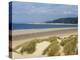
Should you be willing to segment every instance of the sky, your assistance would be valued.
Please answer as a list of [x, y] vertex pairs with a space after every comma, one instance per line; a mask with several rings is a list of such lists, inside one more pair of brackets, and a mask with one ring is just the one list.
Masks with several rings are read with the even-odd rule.
[[77, 5], [71, 5], [57, 4], [44, 3], [40, 3], [28, 2], [12, 2], [12, 22], [15, 23], [40, 23], [48, 21], [50, 21], [61, 18], [72, 17], [77, 17], [78, 13], [78, 9]]

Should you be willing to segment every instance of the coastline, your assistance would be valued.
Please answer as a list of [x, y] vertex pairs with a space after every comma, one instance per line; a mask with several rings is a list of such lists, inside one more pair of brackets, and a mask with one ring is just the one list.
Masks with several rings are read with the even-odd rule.
[[[58, 36], [61, 37], [61, 38], [68, 37], [69, 35], [77, 35], [78, 34], [78, 29], [77, 28], [57, 28], [57, 29], [54, 29], [53, 28], [52, 29], [50, 28], [50, 29], [41, 29], [41, 30], [36, 30], [36, 29], [29, 30], [29, 32], [27, 30], [22, 30], [22, 31], [20, 30], [20, 31], [19, 30], [16, 31], [17, 34], [21, 31], [22, 34], [18, 35], [15, 34], [12, 37], [13, 40], [12, 40], [12, 48], [15, 48], [16, 46], [21, 44], [33, 40], [33, 39], [44, 39], [52, 36]], [[42, 52], [43, 52], [43, 50], [48, 46], [49, 43], [48, 42], [44, 42], [39, 44], [39, 45], [37, 45], [37, 49], [36, 52], [34, 54], [31, 54], [29, 55], [29, 54], [21, 55], [13, 52], [12, 54], [13, 55], [13, 58], [24, 58], [27, 57], [28, 59], [29, 57], [40, 57], [44, 55], [41, 55]], [[26, 32], [25, 34], [23, 33], [22, 32]], [[35, 30], [35, 32], [33, 33], [34, 30]], [[19, 31], [18, 33], [17, 31]], [[40, 52], [39, 54], [38, 52]], [[42, 49], [42, 51], [41, 50]], [[30, 32], [31, 31], [31, 32]], [[37, 32], [36, 31], [37, 31]], [[28, 32], [28, 33], [27, 33]], [[27, 33], [27, 34], [26, 33]], [[40, 50], [40, 51], [39, 50]], [[60, 50], [61, 51], [61, 50]], [[46, 56], [45, 57], [46, 57]]]
[[24, 29], [16, 30], [12, 30], [12, 36], [16, 35], [20, 35], [33, 33], [45, 32], [50, 31], [56, 31], [69, 29], [77, 29], [77, 27], [69, 27], [65, 28], [52, 28], [40, 29]]
[[31, 29], [27, 30], [26, 28], [26, 30], [22, 30], [12, 31], [12, 41], [21, 40], [32, 38], [42, 37], [49, 36], [54, 35], [52, 36], [57, 35], [66, 34], [67, 33], [68, 34], [74, 32], [74, 33], [77, 32], [77, 28], [50, 28], [46, 29]]
[[[31, 41], [33, 39], [42, 39], [47, 38], [51, 36], [58, 36], [63, 38], [64, 37], [74, 34], [78, 34], [78, 29], [77, 28], [73, 28], [63, 29], [59, 30], [59, 27], [58, 30], [53, 30], [53, 29], [49, 31], [49, 30], [46, 32], [47, 31], [43, 32], [44, 31], [37, 33], [32, 33], [28, 34], [16, 35], [12, 35], [12, 38], [11, 42], [12, 40], [12, 45], [13, 47], [17, 45], [27, 41]], [[27, 32], [26, 30], [25, 32]], [[31, 31], [32, 31], [32, 30], [31, 29]], [[38, 31], [39, 31], [39, 30], [38, 29]], [[21, 33], [22, 33], [22, 32], [21, 31]]]

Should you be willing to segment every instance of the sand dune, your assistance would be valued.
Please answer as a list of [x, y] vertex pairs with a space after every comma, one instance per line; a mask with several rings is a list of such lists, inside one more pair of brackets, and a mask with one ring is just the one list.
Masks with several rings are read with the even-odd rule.
[[[60, 29], [60, 30], [58, 29], [58, 30], [53, 30], [51, 29], [51, 30], [46, 30], [46, 31], [43, 30], [43, 31], [42, 30], [40, 31], [38, 30], [39, 32], [31, 33], [32, 32], [32, 30], [29, 31], [28, 33], [27, 33], [27, 30], [24, 31], [26, 32], [25, 34], [21, 32], [20, 35], [18, 35], [19, 32], [16, 32], [16, 34], [13, 31], [14, 35], [12, 35], [12, 48], [14, 48], [16, 46], [23, 43], [27, 41], [31, 41], [32, 39], [44, 39], [44, 38], [47, 38], [51, 36], [58, 36], [63, 38], [63, 37], [66, 37], [73, 34], [78, 34], [78, 32], [77, 32], [77, 28], [67, 28], [67, 29]], [[40, 57], [40, 56], [44, 56], [40, 54], [42, 53], [42, 51], [48, 46], [49, 43], [46, 42], [44, 42], [37, 45], [37, 51], [33, 55], [28, 55], [26, 54], [22, 56], [23, 55], [17, 54], [17, 53], [13, 53], [13, 56], [14, 58], [20, 58], [21, 57], [21, 58], [24, 58], [24, 57]], [[61, 50], [58, 51], [63, 55], [64, 55], [64, 53], [61, 53], [63, 50], [62, 46], [60, 46]], [[59, 43], [60, 41], [58, 41]], [[30, 31], [31, 31], [31, 32]], [[29, 32], [30, 32], [30, 33]], [[22, 34], [21, 34], [22, 33]], [[27, 33], [27, 34], [26, 33]], [[39, 52], [40, 51], [40, 52]]]

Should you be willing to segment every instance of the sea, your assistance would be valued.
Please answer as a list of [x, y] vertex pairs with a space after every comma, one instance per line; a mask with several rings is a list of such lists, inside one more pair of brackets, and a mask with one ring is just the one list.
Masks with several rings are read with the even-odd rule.
[[10, 24], [9, 26], [9, 30], [14, 30], [27, 29], [39, 29], [52, 28], [61, 28], [74, 27], [78, 27], [78, 24]]

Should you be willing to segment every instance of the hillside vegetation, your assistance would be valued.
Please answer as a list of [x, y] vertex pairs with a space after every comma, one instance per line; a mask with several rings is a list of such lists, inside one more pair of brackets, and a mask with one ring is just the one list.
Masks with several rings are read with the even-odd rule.
[[78, 24], [78, 17], [72, 17], [68, 18], [61, 18], [54, 20], [45, 22], [48, 23], [65, 23], [74, 24]]

